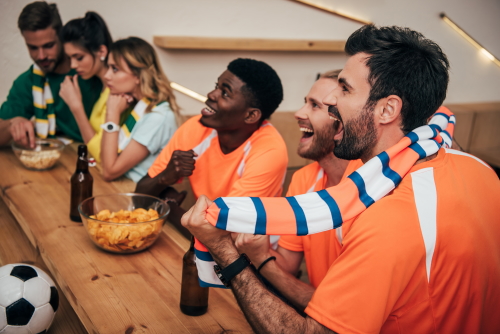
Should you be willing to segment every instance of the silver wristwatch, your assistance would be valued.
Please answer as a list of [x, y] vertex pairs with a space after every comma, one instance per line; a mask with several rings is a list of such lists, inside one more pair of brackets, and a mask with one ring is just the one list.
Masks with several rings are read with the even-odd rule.
[[117, 132], [120, 130], [120, 126], [117, 124], [113, 122], [107, 122], [105, 123], [100, 125], [100, 127], [104, 130], [109, 133], [116, 132]]

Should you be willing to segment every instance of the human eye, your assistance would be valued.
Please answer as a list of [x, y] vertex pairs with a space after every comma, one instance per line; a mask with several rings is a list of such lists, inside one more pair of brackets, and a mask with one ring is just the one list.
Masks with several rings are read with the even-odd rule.
[[118, 69], [116, 66], [112, 65], [111, 64], [111, 68], [114, 74], [115, 73], [119, 70]]
[[84, 57], [83, 56], [79, 56], [77, 57], [76, 58], [77, 61], [82, 61]]
[[222, 96], [227, 97], [229, 96], [227, 91], [224, 89], [222, 91]]
[[48, 43], [43, 46], [45, 49], [49, 49], [53, 47], [55, 44], [53, 41], [52, 43]]

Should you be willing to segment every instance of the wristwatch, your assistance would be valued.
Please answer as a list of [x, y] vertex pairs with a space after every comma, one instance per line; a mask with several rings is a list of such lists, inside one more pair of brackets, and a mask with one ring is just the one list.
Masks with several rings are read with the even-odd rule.
[[102, 124], [99, 126], [107, 132], [110, 133], [114, 132], [118, 132], [120, 130], [120, 126], [117, 124], [113, 122], [109, 122]]
[[229, 288], [231, 286], [230, 281], [244, 269], [251, 264], [251, 263], [246, 254], [241, 254], [239, 258], [229, 265], [223, 269], [219, 265], [214, 265], [214, 270], [216, 274], [221, 281], [224, 285], [224, 286]]

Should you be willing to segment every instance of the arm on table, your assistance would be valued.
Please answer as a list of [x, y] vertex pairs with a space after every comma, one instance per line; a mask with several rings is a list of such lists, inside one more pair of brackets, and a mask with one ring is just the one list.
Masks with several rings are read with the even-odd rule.
[[[309, 317], [303, 317], [266, 289], [249, 266], [248, 267], [231, 280], [231, 288], [248, 321], [256, 333], [335, 333]], [[205, 196], [201, 196], [195, 205], [182, 217], [182, 224], [207, 247], [217, 263], [224, 268], [236, 260], [239, 256], [238, 252], [232, 240], [229, 232], [217, 229], [208, 223], [205, 217], [207, 208], [211, 203]]]

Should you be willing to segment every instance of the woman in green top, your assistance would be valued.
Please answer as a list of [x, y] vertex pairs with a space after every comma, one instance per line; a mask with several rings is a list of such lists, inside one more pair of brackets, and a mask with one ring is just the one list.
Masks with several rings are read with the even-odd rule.
[[[76, 120], [84, 142], [88, 145], [89, 152], [96, 160], [100, 162], [100, 149], [103, 130], [99, 126], [105, 122], [106, 104], [109, 94], [109, 89], [104, 82], [104, 76], [108, 69], [107, 60], [112, 40], [105, 22], [97, 13], [89, 11], [84, 18], [75, 19], [70, 21], [61, 29], [60, 36], [65, 52], [71, 58], [71, 68], [76, 70], [76, 75], [67, 77], [61, 85], [59, 94], [69, 107]], [[83, 80], [95, 77], [99, 78], [103, 84], [103, 90], [91, 113], [90, 118], [84, 112], [80, 90], [77, 79], [79, 75]]]

